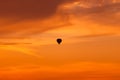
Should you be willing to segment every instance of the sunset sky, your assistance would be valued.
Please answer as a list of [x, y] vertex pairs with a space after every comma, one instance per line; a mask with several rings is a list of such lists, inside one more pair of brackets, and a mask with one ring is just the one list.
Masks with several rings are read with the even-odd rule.
[[[1, 0], [0, 3], [0, 80], [120, 80], [120, 0]], [[60, 46], [57, 44], [56, 39], [62, 37], [63, 41]]]

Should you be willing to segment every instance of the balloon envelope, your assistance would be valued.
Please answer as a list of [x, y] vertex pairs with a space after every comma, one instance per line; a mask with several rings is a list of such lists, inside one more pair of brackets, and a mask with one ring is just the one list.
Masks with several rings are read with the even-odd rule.
[[58, 38], [57, 41], [57, 42], [59, 45], [62, 41], [62, 39]]

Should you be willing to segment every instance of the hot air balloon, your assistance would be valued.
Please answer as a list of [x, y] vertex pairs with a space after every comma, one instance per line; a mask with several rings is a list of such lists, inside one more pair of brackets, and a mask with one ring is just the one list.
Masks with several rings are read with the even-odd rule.
[[62, 40], [63, 39], [59, 38], [56, 40], [59, 45], [62, 41]]

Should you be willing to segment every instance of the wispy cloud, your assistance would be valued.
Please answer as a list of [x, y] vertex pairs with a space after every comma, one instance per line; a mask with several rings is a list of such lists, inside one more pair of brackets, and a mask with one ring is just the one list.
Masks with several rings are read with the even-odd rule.
[[[108, 26], [115, 26], [113, 27], [118, 26], [119, 28], [120, 23], [119, 25], [120, 17], [119, 18], [120, 13], [120, 3], [118, 2], [115, 3], [111, 0], [107, 0], [107, 1], [105, 0], [103, 3], [101, 0], [98, 1], [98, 0], [84, 1], [80, 0], [83, 2], [79, 2], [79, 1], [73, 4], [71, 4], [65, 7], [66, 9], [66, 11], [63, 11], [70, 14], [76, 16], [76, 18], [85, 18], [83, 17], [87, 18], [87, 20], [93, 21], [95, 23]], [[100, 1], [101, 1], [101, 3], [99, 2]]]
[[27, 44], [25, 45], [29, 44], [33, 44], [31, 43], [21, 43], [17, 42], [19, 43], [15, 42], [9, 43], [5, 42], [7, 43], [3, 42], [0, 42], [0, 45], [23, 45]]
[[90, 38], [103, 37], [112, 36], [113, 34], [113, 36], [117, 34], [112, 33], [114, 34], [109, 33], [111, 34], [108, 33], [106, 34], [93, 34], [89, 35], [77, 36], [74, 38]]

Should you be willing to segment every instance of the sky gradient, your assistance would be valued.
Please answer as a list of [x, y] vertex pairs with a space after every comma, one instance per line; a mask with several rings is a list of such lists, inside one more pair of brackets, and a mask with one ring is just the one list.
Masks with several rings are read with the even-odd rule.
[[[120, 22], [120, 0], [11, 0], [0, 1], [0, 80], [102, 80], [120, 80]], [[62, 38], [63, 40], [62, 44], [58, 45], [56, 42], [56, 38]]]

